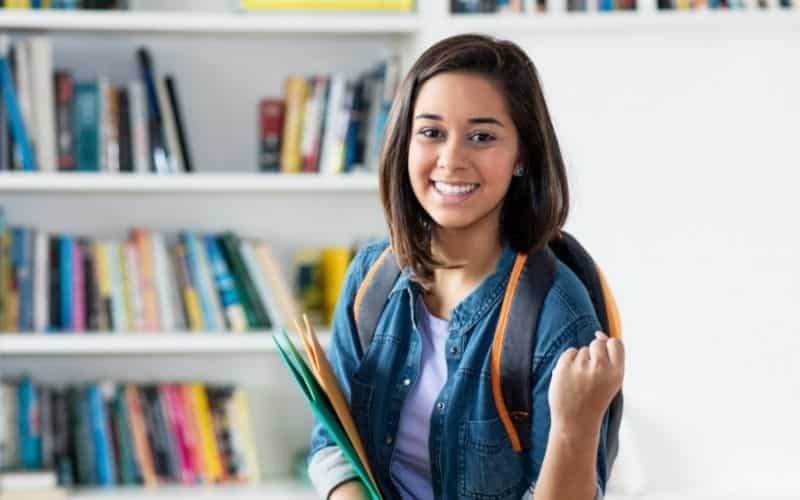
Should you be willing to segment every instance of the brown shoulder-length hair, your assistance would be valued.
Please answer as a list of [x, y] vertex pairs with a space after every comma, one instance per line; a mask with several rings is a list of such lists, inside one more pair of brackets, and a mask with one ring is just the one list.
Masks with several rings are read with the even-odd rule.
[[430, 78], [444, 72], [464, 72], [484, 76], [495, 84], [504, 97], [519, 138], [519, 156], [524, 172], [521, 177], [514, 177], [503, 202], [500, 224], [500, 239], [517, 252], [528, 252], [540, 248], [554, 237], [566, 221], [569, 205], [568, 185], [563, 160], [535, 66], [522, 49], [512, 42], [474, 34], [464, 34], [443, 39], [426, 50], [416, 61], [399, 87], [391, 108], [384, 133], [379, 169], [380, 193], [394, 253], [400, 266], [411, 268], [414, 280], [426, 287], [432, 282], [434, 269], [442, 265], [431, 254], [431, 220], [414, 195], [408, 173], [408, 152], [412, 132], [413, 108], [420, 88]]

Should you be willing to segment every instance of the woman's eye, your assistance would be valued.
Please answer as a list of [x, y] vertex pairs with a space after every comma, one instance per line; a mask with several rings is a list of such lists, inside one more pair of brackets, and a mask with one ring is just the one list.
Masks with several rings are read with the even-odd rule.
[[488, 142], [494, 140], [494, 136], [492, 134], [480, 132], [473, 134], [469, 137], [470, 141], [478, 143], [483, 143]]
[[441, 134], [439, 130], [430, 128], [425, 128], [427, 129], [422, 129], [419, 133], [425, 137], [428, 138], [433, 139], [440, 138]]

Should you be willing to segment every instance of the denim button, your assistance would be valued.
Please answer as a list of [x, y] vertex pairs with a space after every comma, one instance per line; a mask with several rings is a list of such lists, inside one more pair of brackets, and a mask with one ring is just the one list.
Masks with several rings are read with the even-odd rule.
[[436, 406], [437, 410], [442, 411], [443, 411], [445, 407], [445, 403], [443, 402], [438, 402]]
[[457, 346], [453, 345], [450, 348], [450, 353], [454, 355], [458, 353], [458, 350]]
[[405, 386], [409, 386], [411, 382], [412, 381], [408, 378], [407, 378], [403, 380], [403, 385]]
[[387, 446], [392, 444], [393, 440], [393, 439], [391, 435], [387, 435], [385, 442]]

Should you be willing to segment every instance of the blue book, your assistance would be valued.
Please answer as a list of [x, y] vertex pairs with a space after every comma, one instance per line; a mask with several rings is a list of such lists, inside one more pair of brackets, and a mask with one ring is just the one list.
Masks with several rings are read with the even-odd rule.
[[73, 320], [72, 316], [73, 306], [73, 292], [72, 288], [73, 280], [73, 243], [72, 238], [62, 235], [59, 239], [59, 244], [60, 256], [59, 260], [60, 286], [60, 294], [61, 330], [65, 332], [71, 331], [73, 327]]
[[36, 171], [36, 166], [34, 156], [27, 135], [23, 118], [21, 113], [12, 78], [10, 67], [7, 58], [0, 56], [0, 86], [2, 90], [5, 106], [11, 128], [11, 132], [16, 149], [19, 153], [23, 170], [28, 171]]
[[115, 465], [110, 442], [111, 435], [108, 426], [107, 414], [100, 388], [97, 384], [90, 384], [87, 389], [87, 394], [89, 413], [91, 434], [94, 447], [97, 484], [101, 486], [111, 486], [115, 484]]
[[189, 232], [183, 232], [181, 236], [185, 246], [189, 270], [189, 279], [198, 296], [202, 312], [204, 327], [206, 330], [215, 331], [221, 329], [216, 323], [212, 309], [211, 298], [207, 296], [206, 291], [203, 286], [202, 275], [199, 252], [201, 251], [196, 236]]
[[12, 231], [12, 248], [13, 256], [12, 260], [17, 282], [18, 298], [18, 322], [17, 326], [19, 331], [29, 333], [33, 331], [33, 268], [33, 230], [16, 226]]
[[38, 400], [35, 387], [30, 377], [24, 377], [18, 385], [18, 400], [19, 456], [22, 467], [26, 469], [39, 469], [43, 467], [42, 458], [41, 432], [39, 422]]
[[223, 307], [234, 305], [240, 305], [241, 303], [232, 275], [227, 265], [216, 237], [212, 235], [205, 235], [204, 240], [209, 262], [213, 273], [217, 289], [219, 290], [220, 297]]
[[100, 131], [101, 121], [100, 89], [97, 81], [74, 82], [73, 113], [73, 137], [76, 168], [79, 171], [101, 171], [100, 159], [101, 153]]

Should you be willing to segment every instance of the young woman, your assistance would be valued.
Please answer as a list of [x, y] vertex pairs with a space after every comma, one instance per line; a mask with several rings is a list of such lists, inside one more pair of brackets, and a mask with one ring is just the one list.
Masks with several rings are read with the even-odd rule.
[[[602, 497], [608, 472], [605, 455], [608, 404], [621, 387], [624, 361], [623, 343], [602, 334], [588, 293], [577, 277], [560, 261], [540, 314], [532, 365], [533, 409], [531, 447], [523, 453], [514, 452], [495, 408], [490, 378], [491, 346], [514, 256], [542, 247], [557, 235], [568, 214], [568, 190], [563, 161], [534, 65], [514, 43], [476, 35], [459, 35], [434, 44], [416, 61], [398, 91], [387, 126], [380, 166], [380, 190], [391, 239], [362, 248], [351, 264], [335, 315], [329, 358], [344, 389], [378, 483], [387, 498], [586, 500]], [[402, 272], [392, 289], [368, 348], [361, 348], [354, 318], [356, 295], [370, 268], [389, 244]], [[367, 498], [351, 467], [318, 421], [313, 428], [309, 473], [323, 499]]]

